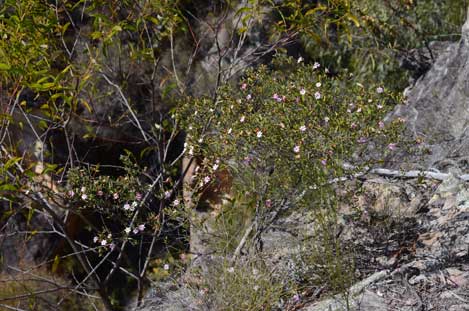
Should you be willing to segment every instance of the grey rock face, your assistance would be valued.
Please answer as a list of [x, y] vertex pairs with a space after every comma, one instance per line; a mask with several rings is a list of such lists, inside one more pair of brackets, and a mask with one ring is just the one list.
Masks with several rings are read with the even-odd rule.
[[406, 120], [408, 133], [414, 138], [423, 138], [424, 142], [419, 148], [420, 156], [412, 155], [412, 156], [401, 154], [401, 161], [410, 161], [413, 165], [426, 168], [431, 167], [444, 170], [449, 166], [463, 168], [469, 168], [468, 156], [469, 152], [469, 55], [469, 20], [462, 28], [463, 32], [461, 42], [450, 44], [438, 57], [430, 70], [411, 87], [406, 90], [406, 104], [397, 107], [389, 118], [401, 117]]

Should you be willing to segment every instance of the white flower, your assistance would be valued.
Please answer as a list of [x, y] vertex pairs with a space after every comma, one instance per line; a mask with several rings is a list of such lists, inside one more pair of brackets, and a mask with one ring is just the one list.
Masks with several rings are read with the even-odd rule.
[[210, 112], [214, 112], [214, 109], [212, 108], [209, 109]]
[[300, 126], [299, 130], [302, 132], [305, 132], [307, 129], [305, 125], [301, 125], [303, 126]]
[[219, 168], [219, 164], [214, 164], [213, 167], [214, 172], [215, 171]]
[[98, 242], [98, 238], [96, 235], [93, 239], [93, 242], [96, 243]]
[[89, 197], [85, 194], [82, 194], [81, 199], [83, 200], [85, 200]]
[[106, 246], [107, 245], [107, 241], [106, 240], [102, 240], [101, 243], [102, 246]]
[[240, 121], [240, 122], [244, 122], [245, 120], [245, 116], [241, 116]]
[[314, 95], [316, 99], [320, 99], [321, 97], [321, 96], [320, 92], [316, 92]]
[[173, 206], [178, 206], [180, 203], [181, 202], [177, 199], [176, 198], [173, 202]]
[[163, 269], [167, 271], [168, 269], [169, 271], [170, 266], [169, 268], [169, 264], [165, 264], [163, 267]]
[[384, 107], [380, 104], [378, 104], [377, 107], [378, 109], [382, 109]]
[[304, 61], [304, 58], [300, 56], [297, 61], [297, 63], [300, 63]]
[[316, 69], [320, 67], [320, 64], [317, 62], [316, 61], [313, 65], [313, 69]]
[[169, 191], [165, 191], [164, 193], [164, 197], [165, 199], [169, 199], [171, 196], [171, 191], [167, 190]]
[[299, 153], [300, 151], [300, 146], [296, 145], [293, 149], [293, 150], [295, 153]]
[[249, 93], [246, 97], [247, 100], [250, 100], [252, 97], [251, 93], [250, 95]]
[[118, 193], [114, 193], [113, 196], [113, 197], [115, 200], [119, 199], [119, 194]]
[[132, 203], [130, 209], [132, 211], [136, 210], [135, 209], [138, 205], [139, 204], [135, 201], [133, 202]]
[[317, 88], [320, 88], [322, 84], [320, 83], [322, 82], [317, 82], [316, 85]]
[[227, 272], [232, 273], [235, 271], [234, 267], [229, 267], [227, 270]]
[[131, 228], [130, 227], [126, 227], [124, 231], [127, 235], [128, 234], [131, 232]]
[[138, 234], [139, 231], [138, 228], [134, 228], [133, 232], [134, 234]]
[[123, 209], [125, 210], [129, 210], [131, 208], [130, 204], [126, 203], [125, 205], [124, 203]]
[[188, 153], [189, 153], [189, 154], [191, 157], [194, 153], [194, 147], [191, 146]]
[[141, 224], [137, 227], [139, 231], [144, 231], [145, 229], [145, 224]]
[[257, 292], [258, 291], [260, 287], [257, 285], [256, 284], [253, 288], [255, 292], [256, 291]]
[[330, 119], [329, 117], [325, 117], [324, 119], [325, 123], [328, 123]]
[[232, 128], [229, 128], [227, 133], [230, 134], [232, 133]]
[[203, 142], [203, 138], [199, 138], [201, 139], [198, 139], [198, 143], [202, 143]]
[[112, 234], [110, 233], [107, 235], [107, 239], [111, 239], [112, 238]]
[[86, 191], [86, 187], [81, 187], [81, 192], [84, 193]]
[[362, 108], [360, 107], [355, 111], [358, 113], [360, 113], [362, 110]]
[[211, 180], [210, 176], [206, 176], [204, 179], [204, 183], [206, 184], [210, 182]]
[[262, 131], [257, 131], [256, 134], [257, 137], [260, 138], [261, 138], [263, 134]]
[[303, 88], [300, 89], [300, 93], [303, 97], [306, 93], [306, 90]]
[[384, 89], [382, 87], [378, 87], [376, 90], [377, 93], [380, 94], [384, 92]]

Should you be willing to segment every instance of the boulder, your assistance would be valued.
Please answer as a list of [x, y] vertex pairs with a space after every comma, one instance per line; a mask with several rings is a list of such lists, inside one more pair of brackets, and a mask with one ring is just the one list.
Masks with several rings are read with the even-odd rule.
[[469, 168], [469, 108], [468, 104], [469, 94], [469, 18], [462, 28], [462, 36], [459, 42], [449, 44], [439, 55], [430, 70], [416, 81], [416, 83], [405, 91], [405, 104], [397, 106], [395, 110], [387, 117], [388, 120], [400, 117], [405, 119], [407, 132], [411, 139], [424, 139], [417, 147], [418, 152], [414, 153], [401, 152], [392, 162], [403, 168], [403, 163], [411, 163], [407, 166], [422, 168], [435, 168], [441, 170], [446, 170], [450, 167], [463, 168]]

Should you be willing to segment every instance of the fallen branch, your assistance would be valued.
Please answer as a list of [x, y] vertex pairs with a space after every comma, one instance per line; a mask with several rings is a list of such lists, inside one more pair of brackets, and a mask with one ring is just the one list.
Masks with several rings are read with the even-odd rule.
[[[361, 297], [357, 297], [368, 287], [372, 284], [380, 281], [384, 279], [389, 276], [389, 271], [385, 270], [375, 273], [351, 287], [348, 291], [348, 296], [352, 300], [348, 302], [351, 303], [356, 302]], [[342, 310], [341, 306], [347, 305], [347, 301], [343, 298], [344, 294], [339, 294], [331, 298], [311, 305], [304, 309], [306, 311], [321, 311], [338, 310]]]

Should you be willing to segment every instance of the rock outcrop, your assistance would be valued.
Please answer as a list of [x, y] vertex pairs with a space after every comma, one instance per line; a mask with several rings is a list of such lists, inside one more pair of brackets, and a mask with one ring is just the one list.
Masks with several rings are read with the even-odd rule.
[[398, 159], [392, 159], [396, 162], [407, 164], [399, 166], [411, 166], [419, 168], [433, 168], [444, 171], [450, 167], [462, 168], [469, 168], [469, 105], [469, 18], [462, 29], [462, 39], [458, 42], [449, 44], [440, 54], [429, 71], [405, 91], [406, 104], [399, 106], [388, 118], [400, 117], [406, 120], [409, 135], [416, 139], [423, 139], [423, 143], [418, 147], [419, 153], [410, 155], [402, 153]]

